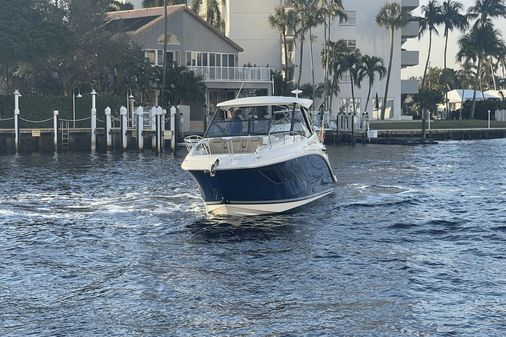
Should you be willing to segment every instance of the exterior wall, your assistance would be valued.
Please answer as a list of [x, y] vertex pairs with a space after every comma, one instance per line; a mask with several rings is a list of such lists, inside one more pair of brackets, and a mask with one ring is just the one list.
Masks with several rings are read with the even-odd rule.
[[[248, 63], [260, 65], [268, 65], [279, 70], [282, 62], [281, 53], [281, 41], [280, 34], [268, 24], [268, 16], [274, 12], [274, 8], [283, 2], [279, 0], [227, 0], [228, 10], [223, 11], [227, 13], [226, 35], [243, 47], [245, 51], [239, 55], [239, 64]], [[382, 57], [387, 68], [390, 49], [390, 35], [388, 30], [376, 24], [375, 18], [380, 9], [389, 1], [353, 0], [343, 0], [343, 4], [346, 11], [356, 11], [356, 25], [342, 25], [335, 19], [331, 31], [331, 38], [334, 42], [340, 39], [349, 40], [356, 40], [356, 45], [362, 53]], [[394, 99], [394, 119], [401, 119], [401, 30], [397, 30], [395, 35], [393, 63], [388, 96]], [[369, 106], [364, 106], [367, 98], [368, 84], [366, 79], [361, 89], [355, 88], [355, 97], [361, 100], [360, 111], [371, 112], [376, 92], [381, 102], [386, 82], [385, 78], [382, 82], [377, 79], [371, 91]], [[316, 36], [316, 40], [313, 44], [313, 55], [315, 70], [315, 84], [323, 82], [323, 72], [320, 55], [324, 42], [323, 28], [319, 27], [312, 32]], [[309, 39], [307, 35], [304, 47], [303, 65], [301, 85], [312, 82], [311, 67], [311, 59], [309, 49]], [[340, 98], [351, 98], [351, 92], [350, 83], [342, 80], [340, 84], [341, 92], [338, 98], [334, 97], [332, 111], [337, 112], [341, 109]], [[300, 46], [296, 44], [295, 69], [295, 81], [298, 77], [300, 53]], [[316, 99], [315, 109], [322, 103]]]
[[263, 66], [269, 65], [270, 67], [279, 68], [281, 61], [281, 51], [280, 47], [281, 43], [280, 35], [268, 24], [268, 17], [274, 12], [274, 8], [280, 5], [280, 0], [226, 0], [227, 9], [222, 12], [225, 14], [225, 34], [244, 49], [244, 52], [239, 55], [239, 65], [250, 64], [252, 65]]

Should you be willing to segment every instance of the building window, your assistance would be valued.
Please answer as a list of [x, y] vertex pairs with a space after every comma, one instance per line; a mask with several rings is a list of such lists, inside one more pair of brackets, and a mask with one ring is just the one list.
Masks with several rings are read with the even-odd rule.
[[156, 55], [155, 50], [145, 50], [144, 55], [147, 60], [153, 65], [156, 65]]
[[223, 53], [213, 53], [203, 52], [187, 51], [187, 66], [198, 67], [235, 67], [235, 54]]
[[356, 25], [356, 11], [345, 11], [345, 13], [347, 16], [347, 18], [342, 20], [340, 20], [340, 25], [343, 26], [352, 26]]
[[[156, 49], [158, 50], [145, 50], [144, 53], [146, 59], [154, 66], [163, 66], [163, 50], [162, 50]], [[175, 62], [176, 64], [180, 64], [180, 51], [176, 50], [178, 51], [167, 51], [167, 61], [170, 62]]]
[[[380, 119], [381, 117], [381, 111], [383, 103], [383, 98], [379, 97], [377, 102], [375, 97], [373, 100], [372, 110], [372, 114], [370, 116], [371, 119]], [[394, 117], [394, 98], [388, 98], [387, 101], [385, 112], [385, 119], [390, 119]], [[366, 107], [366, 112], [368, 109], [368, 107]]]
[[353, 99], [350, 97], [340, 98], [340, 110], [338, 111], [345, 113], [360, 112], [361, 108], [361, 98], [359, 97], [355, 97], [355, 104], [353, 109]]
[[352, 49], [356, 49], [357, 47], [357, 45], [356, 40], [344, 40], [346, 43], [348, 48]]

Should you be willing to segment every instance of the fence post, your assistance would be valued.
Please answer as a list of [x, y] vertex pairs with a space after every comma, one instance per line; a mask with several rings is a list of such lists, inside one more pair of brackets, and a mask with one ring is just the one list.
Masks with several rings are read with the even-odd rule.
[[351, 143], [354, 144], [355, 144], [355, 113], [351, 113]]
[[121, 142], [123, 151], [127, 150], [127, 127], [128, 129], [127, 120], [127, 116], [128, 112], [126, 107], [122, 106], [120, 109], [121, 127], [121, 133], [120, 138], [121, 136]]
[[112, 126], [111, 115], [111, 111], [110, 107], [107, 107], [105, 110], [106, 123], [105, 128], [106, 140], [106, 144], [107, 150], [111, 150], [110, 149], [112, 146], [112, 137], [111, 130]]
[[58, 110], [54, 110], [53, 113], [53, 123], [54, 141], [54, 149], [56, 153], [58, 150]]
[[91, 93], [92, 98], [91, 119], [91, 152], [94, 153], [96, 152], [96, 116], [97, 112], [96, 107], [96, 98], [97, 92], [93, 89]]
[[137, 133], [138, 147], [138, 151], [141, 152], [143, 151], [143, 127], [144, 121], [143, 116], [144, 112], [143, 108], [140, 106], [136, 109], [135, 113], [137, 116], [137, 120], [136, 125], [137, 123]]
[[166, 118], [167, 110], [165, 109], [162, 110], [161, 121], [161, 135], [162, 147], [162, 151], [166, 150], [165, 149], [165, 136], [166, 122]]
[[19, 106], [19, 97], [21, 97], [21, 95], [18, 90], [15, 90], [14, 94], [15, 98], [14, 120], [15, 138], [15, 150], [17, 154], [19, 151], [20, 136], [19, 123], [19, 117], [20, 113]]

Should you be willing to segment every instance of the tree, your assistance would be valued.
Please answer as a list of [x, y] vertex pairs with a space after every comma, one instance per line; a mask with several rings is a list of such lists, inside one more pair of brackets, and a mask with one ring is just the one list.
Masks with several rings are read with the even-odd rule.
[[289, 32], [294, 30], [294, 26], [296, 21], [295, 12], [284, 6], [280, 6], [275, 8], [275, 12], [268, 17], [268, 21], [271, 27], [276, 29], [280, 32], [284, 49], [284, 63], [285, 71], [283, 79], [286, 87], [288, 80], [289, 70], [288, 49], [287, 36]]
[[359, 49], [355, 48], [351, 48], [347, 46], [345, 41], [343, 41], [343, 45], [347, 47], [338, 52], [337, 57], [335, 61], [340, 63], [339, 77], [342, 78], [347, 71], [350, 82], [352, 98], [352, 113], [357, 111], [355, 103], [355, 96], [354, 89], [356, 85], [360, 89], [360, 82], [358, 74], [359, 72], [361, 60], [361, 54]]
[[41, 2], [34, 0], [4, 0], [1, 5], [0, 18], [0, 63], [3, 67], [3, 72], [6, 89], [9, 93], [12, 91], [9, 79], [12, 71], [23, 62], [29, 62], [44, 58], [52, 53], [64, 52], [68, 47], [70, 40], [68, 31], [61, 21], [57, 19], [63, 16], [58, 9], [53, 4]]
[[[421, 90], [419, 95], [423, 95], [425, 87], [425, 81], [428, 68], [430, 60], [432, 44], [432, 35], [434, 32], [437, 36], [439, 34], [436, 28], [442, 21], [441, 8], [437, 0], [430, 0], [426, 6], [422, 6], [423, 17], [417, 18], [420, 24], [419, 39], [425, 32], [429, 31], [429, 42], [428, 49], [427, 58], [424, 69], [421, 85]], [[420, 100], [419, 113], [422, 117], [422, 137], [425, 138], [425, 113], [422, 112], [424, 108], [423, 103], [424, 102], [423, 97]]]
[[130, 10], [134, 9], [133, 5], [129, 2], [124, 3], [120, 1], [114, 0], [109, 0], [109, 4], [107, 10], [108, 12], [115, 11]]
[[[324, 32], [324, 46], [326, 46], [328, 42], [330, 42], [331, 37], [330, 36], [331, 30], [330, 28], [333, 20], [337, 17], [341, 20], [346, 20], [347, 16], [344, 10], [344, 8], [341, 0], [319, 0], [319, 13], [323, 16]], [[336, 90], [332, 90], [329, 88], [325, 88], [324, 93], [324, 102], [326, 105], [326, 110], [330, 111], [331, 107], [329, 98], [328, 94], [331, 97]], [[330, 64], [326, 63], [323, 65], [324, 69], [324, 80], [323, 85], [329, 85], [333, 82], [329, 80], [329, 65]], [[339, 90], [337, 87], [337, 93]]]
[[[468, 18], [462, 13], [463, 9], [463, 5], [457, 1], [451, 0], [447, 0], [443, 2], [441, 12], [442, 23], [444, 26], [444, 36], [445, 40], [444, 55], [444, 70], [448, 69], [447, 68], [447, 52], [449, 33], [456, 29], [462, 32], [469, 26]], [[448, 97], [447, 92], [445, 93], [446, 111], [448, 112], [449, 108]]]
[[503, 17], [504, 19], [506, 16], [506, 5], [504, 4], [504, 0], [476, 0], [475, 5], [468, 8], [468, 16], [473, 19], [477, 19], [473, 27], [474, 28], [480, 25], [486, 24], [490, 19]]
[[457, 55], [457, 60], [460, 62], [465, 59], [472, 60], [477, 62], [477, 69], [473, 93], [473, 100], [470, 114], [470, 118], [473, 119], [476, 105], [476, 89], [481, 86], [482, 63], [485, 58], [490, 55], [495, 55], [499, 54], [501, 49], [504, 45], [500, 36], [500, 34], [493, 26], [489, 18], [485, 23], [476, 25], [474, 25], [470, 32], [459, 39], [459, 51]]
[[381, 110], [381, 119], [383, 120], [385, 117], [385, 113], [388, 95], [388, 92], [392, 67], [393, 55], [394, 51], [395, 31], [403, 27], [411, 20], [411, 16], [407, 10], [403, 9], [399, 3], [390, 3], [382, 7], [380, 11], [376, 17], [376, 21], [379, 26], [384, 27], [390, 30], [390, 49], [389, 64], [387, 70], [387, 76], [384, 96], [383, 99], [383, 104]]
[[221, 12], [220, 7], [218, 0], [192, 0], [191, 5], [191, 9], [197, 13], [200, 13], [202, 6], [205, 6], [206, 10], [206, 14], [205, 18], [208, 23], [213, 26], [221, 30], [224, 30], [224, 23]]
[[167, 83], [164, 90], [167, 96], [167, 103], [172, 105], [175, 104], [188, 104], [193, 102], [198, 103], [203, 103], [205, 100], [205, 93], [206, 87], [201, 77], [196, 75], [195, 73], [184, 66], [180, 66], [174, 63], [172, 63], [167, 66]]
[[383, 59], [375, 56], [363, 55], [360, 61], [361, 65], [359, 69], [359, 79], [363, 79], [368, 78], [368, 92], [365, 107], [365, 111], [367, 111], [369, 104], [372, 87], [374, 83], [376, 78], [376, 74], [378, 74], [380, 80], [385, 76], [386, 70]]
[[323, 84], [329, 86], [325, 89], [326, 93], [330, 95], [330, 105], [332, 108], [332, 102], [334, 94], [339, 92], [339, 80], [342, 76], [342, 74], [346, 71], [341, 62], [341, 56], [348, 48], [347, 44], [344, 40], [340, 40], [336, 42], [328, 41], [322, 51], [322, 64], [329, 64], [329, 74], [331, 78], [328, 83]]
[[299, 38], [300, 44], [299, 70], [298, 73], [297, 88], [300, 87], [301, 80], [303, 68], [303, 55], [305, 36], [306, 32], [309, 30], [309, 26], [311, 23], [311, 11], [314, 10], [312, 0], [293, 0], [292, 3], [295, 9], [296, 15], [297, 13], [298, 23], [296, 33], [295, 35]]

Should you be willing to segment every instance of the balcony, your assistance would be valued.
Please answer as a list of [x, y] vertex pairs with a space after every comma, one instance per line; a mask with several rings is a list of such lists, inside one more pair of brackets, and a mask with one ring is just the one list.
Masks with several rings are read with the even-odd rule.
[[401, 53], [401, 67], [416, 66], [419, 62], [419, 52], [417, 51], [412, 51], [402, 50]]
[[413, 10], [419, 6], [419, 0], [402, 0], [402, 7], [409, 10]]
[[419, 89], [418, 91], [419, 81], [417, 80], [401, 80], [401, 94], [418, 94]]
[[419, 23], [415, 21], [412, 21], [410, 22], [402, 28], [402, 38], [413, 38], [418, 36], [419, 32]]
[[271, 69], [264, 67], [221, 67], [199, 66], [189, 66], [188, 68], [197, 74], [203, 77], [204, 81], [237, 82], [271, 82]]

